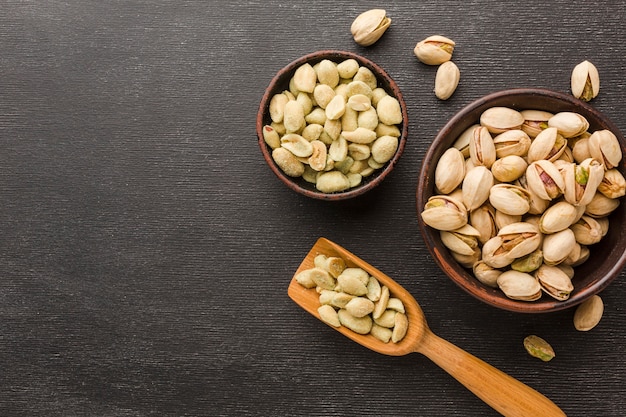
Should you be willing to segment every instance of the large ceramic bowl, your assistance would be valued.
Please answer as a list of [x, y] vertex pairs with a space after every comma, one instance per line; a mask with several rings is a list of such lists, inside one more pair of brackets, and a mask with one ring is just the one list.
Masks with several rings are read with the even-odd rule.
[[[308, 197], [325, 200], [341, 200], [355, 197], [363, 194], [377, 186], [387, 177], [394, 168], [403, 152], [407, 138], [408, 122], [406, 105], [397, 84], [382, 68], [367, 58], [350, 52], [331, 50], [322, 50], [298, 58], [283, 68], [273, 77], [262, 98], [257, 116], [256, 127], [259, 145], [264, 158], [271, 170], [288, 188]], [[314, 65], [325, 59], [338, 63], [348, 59], [355, 59], [360, 65], [369, 69], [376, 75], [378, 82], [378, 87], [382, 87], [388, 94], [396, 98], [400, 105], [402, 116], [402, 122], [398, 126], [400, 133], [397, 149], [391, 159], [369, 176], [365, 177], [359, 185], [343, 191], [329, 193], [319, 192], [314, 184], [306, 181], [301, 177], [292, 177], [285, 174], [272, 157], [272, 150], [265, 141], [263, 135], [263, 127], [272, 123], [269, 111], [270, 100], [276, 94], [289, 89], [289, 83], [298, 67], [306, 63]]]
[[[590, 123], [589, 132], [607, 128], [617, 136], [622, 150], [622, 155], [626, 155], [626, 143], [618, 128], [606, 117], [590, 105], [569, 95], [542, 89], [514, 89], [494, 93], [479, 99], [462, 109], [441, 129], [424, 157], [416, 193], [419, 226], [427, 247], [437, 263], [448, 277], [469, 294], [490, 305], [510, 311], [529, 313], [547, 312], [561, 310], [577, 305], [607, 287], [620, 273], [626, 264], [626, 234], [624, 228], [626, 217], [626, 204], [623, 196], [620, 206], [609, 215], [610, 225], [607, 235], [598, 243], [589, 247], [591, 254], [588, 260], [576, 268], [573, 280], [574, 289], [567, 301], [558, 301], [545, 294], [537, 301], [521, 301], [507, 298], [501, 290], [489, 287], [481, 283], [473, 276], [472, 271], [461, 266], [442, 243], [439, 232], [425, 224], [420, 215], [428, 198], [434, 194], [434, 174], [437, 162], [445, 150], [451, 147], [460, 134], [473, 124], [477, 123], [482, 112], [489, 108], [499, 106], [510, 107], [518, 110], [531, 109], [548, 111], [554, 113], [565, 111], [577, 112], [585, 117]], [[619, 169], [623, 175], [626, 169], [623, 157]]]

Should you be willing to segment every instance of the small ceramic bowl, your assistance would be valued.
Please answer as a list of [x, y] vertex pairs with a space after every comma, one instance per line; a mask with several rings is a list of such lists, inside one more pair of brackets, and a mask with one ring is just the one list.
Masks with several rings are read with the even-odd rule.
[[[324, 200], [342, 200], [352, 198], [364, 194], [379, 185], [389, 174], [393, 170], [404, 150], [408, 131], [408, 121], [406, 105], [398, 86], [390, 76], [379, 66], [370, 60], [354, 53], [344, 51], [328, 50], [322, 50], [298, 58], [283, 68], [273, 77], [262, 98], [257, 116], [256, 127], [259, 145], [264, 158], [272, 171], [281, 181], [291, 189], [308, 197]], [[399, 127], [401, 133], [397, 149], [394, 155], [382, 168], [378, 169], [371, 175], [364, 177], [360, 185], [340, 192], [328, 193], [321, 192], [312, 184], [300, 177], [296, 178], [286, 175], [272, 158], [272, 150], [266, 143], [263, 137], [263, 127], [271, 123], [269, 112], [269, 103], [274, 94], [289, 90], [289, 83], [297, 68], [306, 63], [313, 65], [325, 59], [338, 63], [348, 59], [354, 59], [362, 66], [369, 68], [376, 76], [378, 80], [378, 86], [384, 88], [388, 94], [396, 98], [400, 104], [403, 120]]]
[[[575, 275], [573, 279], [574, 289], [567, 301], [558, 301], [545, 294], [537, 301], [519, 301], [508, 298], [499, 290], [484, 285], [473, 276], [472, 271], [461, 266], [451, 255], [449, 251], [442, 243], [439, 232], [425, 224], [420, 215], [428, 198], [434, 194], [434, 173], [437, 162], [445, 150], [451, 147], [459, 135], [473, 124], [478, 122], [480, 114], [488, 108], [499, 106], [510, 107], [518, 110], [531, 109], [548, 111], [554, 113], [565, 111], [577, 112], [585, 117], [590, 123], [589, 132], [607, 128], [616, 135], [620, 143], [623, 155], [626, 156], [626, 142], [619, 130], [610, 120], [590, 105], [569, 95], [542, 89], [514, 89], [494, 93], [479, 99], [462, 109], [441, 129], [426, 154], [423, 161], [416, 194], [419, 226], [427, 246], [435, 261], [449, 278], [469, 294], [488, 304], [505, 310], [528, 313], [548, 312], [561, 310], [577, 305], [607, 287], [620, 273], [626, 264], [626, 234], [623, 230], [626, 219], [626, 202], [622, 201], [619, 207], [609, 215], [610, 225], [608, 234], [598, 243], [589, 247], [591, 254], [588, 260], [575, 268]], [[624, 157], [618, 169], [625, 175]]]

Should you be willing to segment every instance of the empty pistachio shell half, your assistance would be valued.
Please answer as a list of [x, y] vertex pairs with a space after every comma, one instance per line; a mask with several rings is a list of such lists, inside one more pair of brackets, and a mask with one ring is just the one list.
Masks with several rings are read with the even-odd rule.
[[589, 61], [585, 60], [574, 67], [571, 77], [571, 88], [573, 96], [584, 101], [589, 101], [594, 98], [599, 94], [600, 84], [599, 74], [597, 68]]
[[529, 274], [513, 270], [509, 270], [502, 273], [497, 279], [497, 283], [499, 287], [504, 293], [508, 297], [512, 299], [524, 301], [533, 301], [539, 299], [541, 296], [541, 288], [536, 278]]
[[437, 195], [429, 198], [425, 205], [424, 209], [421, 214], [423, 221], [428, 225], [438, 230], [452, 230], [459, 229], [467, 223], [467, 210], [462, 202], [452, 197], [443, 195]]
[[571, 280], [567, 274], [555, 266], [546, 265], [544, 264], [536, 270], [534, 274], [544, 292], [557, 300], [562, 301], [567, 300], [574, 288]]
[[588, 331], [594, 328], [601, 320], [604, 310], [604, 306], [601, 296], [595, 295], [590, 298], [579, 305], [575, 311], [573, 320], [575, 328], [580, 331]]
[[351, 26], [351, 32], [356, 43], [362, 46], [369, 46], [376, 42], [385, 32], [389, 27], [391, 23], [391, 19], [386, 16], [386, 11], [383, 9], [373, 9], [362, 13], [354, 20]]

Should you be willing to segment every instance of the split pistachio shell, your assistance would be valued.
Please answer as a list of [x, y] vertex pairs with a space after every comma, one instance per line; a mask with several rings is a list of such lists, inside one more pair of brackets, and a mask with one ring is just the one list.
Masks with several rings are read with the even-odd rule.
[[524, 122], [524, 116], [519, 111], [505, 107], [492, 107], [483, 112], [480, 117], [480, 124], [488, 129], [490, 133], [497, 134], [503, 133], [504, 131], [516, 129], [521, 129], [521, 127]]
[[539, 227], [542, 233], [550, 234], [551, 233], [555, 233], [568, 228], [572, 224], [575, 222], [579, 215], [577, 208], [571, 204], [565, 201], [559, 201], [547, 209], [542, 215], [539, 223]]
[[599, 242], [603, 236], [603, 228], [599, 221], [589, 216], [584, 215], [577, 222], [570, 227], [574, 234], [577, 242], [582, 245], [592, 245]]
[[565, 260], [576, 246], [576, 241], [574, 233], [571, 229], [568, 228], [561, 231], [551, 234], [545, 236], [543, 240], [542, 248], [544, 263], [548, 265], [557, 265]]
[[528, 190], [537, 195], [540, 199], [547, 200], [552, 200], [557, 198], [565, 191], [565, 182], [562, 175], [554, 164], [547, 160], [541, 160], [531, 162], [526, 171], [526, 181]]
[[495, 179], [502, 182], [512, 182], [514, 181], [524, 174], [528, 165], [522, 157], [515, 155], [508, 155], [495, 161], [491, 167], [491, 170]]
[[497, 228], [495, 220], [495, 209], [489, 204], [483, 204], [482, 206], [470, 212], [470, 223], [479, 233], [478, 240], [482, 245], [497, 234]]
[[528, 134], [522, 130], [515, 129], [513, 130], [508, 130], [495, 136], [493, 140], [496, 151], [496, 158], [502, 158], [511, 155], [516, 155], [521, 157], [526, 155], [531, 143], [531, 140]]
[[501, 212], [503, 211], [495, 210], [495, 220], [496, 226], [499, 230], [510, 224], [520, 222], [522, 221], [522, 215], [511, 215]]
[[575, 311], [573, 320], [575, 328], [579, 331], [589, 331], [598, 325], [602, 317], [604, 310], [604, 306], [601, 296], [595, 295], [590, 298], [579, 305]]
[[351, 26], [351, 32], [356, 43], [362, 46], [369, 46], [376, 42], [385, 32], [389, 27], [391, 23], [391, 19], [386, 16], [386, 11], [383, 9], [373, 9], [362, 13], [354, 20]]
[[522, 215], [527, 213], [530, 208], [529, 195], [528, 191], [521, 187], [506, 183], [501, 183], [493, 186], [489, 191], [489, 201], [493, 207], [502, 212], [511, 215]]
[[465, 176], [465, 167], [463, 154], [456, 148], [452, 147], [445, 151], [438, 161], [435, 171], [435, 186], [440, 193], [447, 194], [451, 192], [461, 184]]
[[462, 184], [462, 194], [464, 203], [466, 208], [471, 211], [481, 206], [489, 197], [491, 188], [493, 187], [493, 175], [490, 170], [483, 166], [476, 166], [467, 173]]
[[526, 301], [533, 301], [539, 299], [541, 296], [541, 288], [536, 278], [529, 274], [513, 270], [508, 270], [500, 275], [497, 280], [497, 284], [507, 297], [517, 300]]
[[501, 238], [501, 246], [500, 251], [503, 253], [507, 252], [509, 256], [516, 259], [524, 256], [536, 250], [541, 245], [543, 237], [536, 226], [530, 223], [524, 222], [516, 222], [508, 225], [499, 230], [497, 236]]
[[452, 251], [461, 254], [470, 256], [474, 254], [475, 250], [478, 246], [478, 236], [481, 234], [475, 228], [468, 224], [465, 224], [462, 228], [451, 231], [440, 231], [440, 236], [443, 244]]
[[470, 139], [469, 147], [470, 157], [475, 166], [482, 165], [489, 169], [496, 159], [496, 151], [493, 139], [486, 127], [478, 127], [474, 129], [472, 137]]
[[487, 241], [483, 246], [482, 251], [482, 260], [489, 266], [493, 268], [503, 268], [511, 264], [515, 259], [506, 251], [502, 250], [503, 238], [500, 236], [495, 236]]
[[446, 61], [439, 66], [437, 72], [436, 72], [434, 92], [437, 98], [444, 100], [450, 98], [458, 86], [460, 78], [460, 71], [457, 65], [451, 61]]
[[607, 170], [618, 167], [622, 159], [622, 154], [621, 147], [617, 138], [610, 130], [599, 130], [591, 134], [588, 144], [590, 156], [603, 163]]
[[607, 197], [601, 193], [597, 192], [592, 199], [585, 208], [585, 214], [595, 218], [608, 216], [612, 212], [620, 205], [620, 200]]
[[557, 267], [548, 265], [542, 265], [534, 274], [542, 289], [545, 293], [558, 300], [561, 301], [567, 300], [574, 288], [571, 280], [567, 274]]
[[604, 175], [602, 180], [598, 186], [598, 191], [608, 198], [615, 199], [624, 196], [626, 193], [626, 180], [619, 170], [614, 168], [604, 172]]
[[439, 65], [450, 60], [452, 56], [455, 45], [455, 42], [448, 38], [440, 35], [433, 35], [435, 36], [430, 36], [423, 40], [417, 43], [414, 49], [414, 53], [421, 62], [428, 65]]
[[453, 147], [459, 150], [463, 154], [464, 158], [468, 158], [470, 156], [469, 149], [470, 138], [473, 136], [474, 129], [480, 125], [474, 124], [465, 130], [457, 139], [454, 143]]
[[461, 201], [451, 197], [443, 195], [437, 195], [429, 198], [421, 214], [421, 216], [424, 222], [435, 229], [448, 231], [458, 229], [467, 224], [467, 212], [466, 208]]
[[556, 127], [548, 127], [536, 136], [532, 142], [528, 150], [527, 159], [529, 163], [536, 161], [546, 159], [544, 160], [554, 161], [559, 158], [567, 146], [567, 141], [558, 131]]
[[576, 137], [589, 129], [589, 123], [586, 118], [579, 114], [574, 112], [559, 112], [548, 120], [548, 126], [556, 128], [559, 134], [566, 138]]
[[586, 206], [594, 196], [604, 176], [604, 168], [598, 161], [592, 158], [588, 158], [580, 164], [570, 163], [564, 171], [565, 191], [564, 195], [567, 202], [577, 206]]
[[599, 74], [597, 68], [589, 61], [585, 60], [574, 67], [571, 77], [571, 88], [573, 96], [584, 101], [589, 101], [594, 98], [599, 94], [600, 84]]
[[494, 268], [486, 264], [483, 260], [479, 260], [473, 264], [472, 269], [475, 276], [480, 282], [490, 287], [494, 288], [498, 288], [497, 279], [502, 274], [501, 270]]
[[552, 113], [546, 111], [536, 110], [531, 110], [523, 110], [520, 112], [524, 117], [524, 122], [521, 128], [529, 137], [533, 138], [537, 136], [541, 131], [548, 127], [547, 122], [553, 115]]

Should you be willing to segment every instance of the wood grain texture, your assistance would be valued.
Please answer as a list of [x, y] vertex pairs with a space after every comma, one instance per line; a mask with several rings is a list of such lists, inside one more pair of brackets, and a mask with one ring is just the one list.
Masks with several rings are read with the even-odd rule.
[[[394, 278], [418, 299], [434, 332], [550, 397], [570, 416], [622, 416], [625, 405], [626, 367], [622, 353], [626, 336], [625, 273], [602, 293], [606, 313], [599, 326], [584, 334], [573, 329], [571, 310], [545, 315], [523, 315], [491, 309], [463, 293], [439, 271], [425, 249], [416, 221], [415, 190], [421, 160], [437, 131], [463, 106], [490, 92], [513, 87], [546, 87], [568, 93], [571, 68], [587, 58], [600, 70], [601, 92], [592, 103], [626, 132], [623, 38], [626, 3], [573, 1], [498, 3], [488, 0], [384, 3], [393, 25], [376, 45], [362, 49], [351, 40], [348, 26], [359, 12], [381, 5], [371, 1], [162, 1], [74, 0], [45, 2], [6, 0], [0, 8], [0, 203], [0, 416], [244, 416], [287, 415], [406, 416], [493, 416], [498, 415], [436, 366], [420, 356], [386, 357], [358, 346], [301, 310], [287, 296], [288, 283], [303, 257], [320, 235], [335, 241]], [[373, 192], [356, 200], [332, 203], [306, 199], [287, 189], [266, 167], [256, 142], [254, 124], [260, 98], [273, 75], [291, 60], [318, 49], [341, 49], [361, 53], [381, 66], [397, 81], [407, 103], [410, 133], [403, 156], [392, 174]], [[441, 103], [432, 92], [436, 69], [420, 64], [411, 53], [416, 41], [440, 32], [456, 41], [455, 60], [461, 71], [461, 84], [450, 100]], [[546, 364], [526, 355], [521, 340], [534, 333], [553, 344], [557, 358]]]

